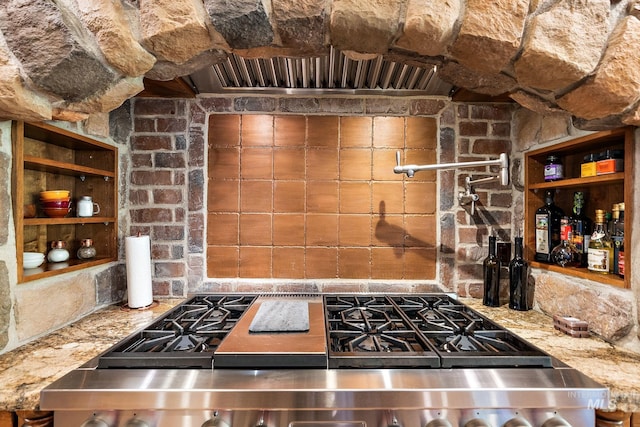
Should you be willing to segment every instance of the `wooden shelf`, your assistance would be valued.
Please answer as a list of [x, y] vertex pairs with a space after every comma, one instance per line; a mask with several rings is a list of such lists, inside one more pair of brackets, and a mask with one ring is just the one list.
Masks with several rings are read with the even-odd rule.
[[574, 188], [581, 188], [595, 186], [600, 186], [607, 183], [614, 184], [623, 184], [625, 177], [624, 172], [590, 177], [586, 177], [572, 178], [548, 182], [532, 183], [529, 185], [529, 189], [537, 190], [540, 189], [551, 189]]
[[[117, 257], [117, 232], [118, 154], [117, 147], [46, 123], [30, 123], [17, 121], [12, 124], [13, 165], [12, 188], [14, 220], [16, 231], [16, 247], [18, 283], [22, 283], [115, 261]], [[100, 216], [53, 218], [46, 217], [24, 218], [25, 205], [38, 204], [39, 192], [45, 190], [70, 190], [73, 205], [80, 196], [89, 195], [100, 207]], [[23, 270], [23, 252], [47, 253], [53, 240], [64, 240], [73, 259], [65, 263], [45, 264], [37, 269]], [[85, 261], [74, 259], [81, 240], [92, 238], [98, 255], [95, 259]]]
[[[525, 207], [525, 227], [524, 231], [525, 257], [532, 267], [619, 287], [630, 288], [630, 278], [633, 267], [631, 262], [626, 263], [625, 279], [613, 274], [596, 274], [584, 268], [564, 268], [557, 265], [538, 262], [534, 260], [535, 250], [535, 211], [544, 204], [544, 190], [555, 190], [555, 203], [569, 216], [573, 206], [573, 193], [582, 190], [585, 194], [585, 204], [587, 216], [593, 220], [595, 209], [603, 209], [610, 211], [614, 203], [625, 201], [625, 246], [629, 249], [633, 233], [631, 220], [634, 207], [632, 181], [634, 174], [634, 139], [633, 128], [622, 128], [594, 133], [571, 140], [525, 153]], [[608, 149], [624, 150], [624, 172], [588, 177], [581, 177], [581, 165], [585, 155], [600, 153]], [[560, 156], [563, 164], [565, 179], [548, 182], [544, 181], [544, 167], [548, 155]]]
[[619, 287], [624, 287], [624, 279], [623, 279], [616, 275], [610, 274], [599, 274], [591, 272], [585, 268], [567, 267], [563, 267], [553, 264], [548, 264], [535, 261], [530, 261], [529, 263], [531, 267], [564, 274], [594, 281]]
[[70, 225], [95, 224], [105, 223], [103, 224], [113, 223], [118, 220], [114, 217], [97, 217], [77, 217], [55, 218], [25, 218], [23, 222], [24, 226], [55, 225], [72, 224]]
[[88, 167], [62, 162], [25, 155], [24, 158], [24, 165], [25, 169], [38, 170], [38, 171], [47, 172], [79, 177], [84, 176], [93, 176], [105, 178], [115, 178], [115, 173], [114, 172]]
[[69, 259], [68, 261], [60, 263], [49, 263], [47, 262], [37, 268], [23, 270], [23, 278], [22, 282], [34, 281], [43, 278], [61, 274], [107, 263], [114, 260], [110, 257], [98, 257], [93, 259], [87, 260]]

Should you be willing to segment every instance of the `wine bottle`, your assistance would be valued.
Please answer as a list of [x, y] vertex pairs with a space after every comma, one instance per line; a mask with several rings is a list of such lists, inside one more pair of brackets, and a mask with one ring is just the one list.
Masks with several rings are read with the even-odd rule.
[[613, 204], [613, 217], [610, 231], [610, 235], [613, 242], [613, 251], [612, 272], [619, 275], [619, 260], [620, 246], [622, 245], [624, 238], [624, 203]]
[[551, 250], [560, 243], [560, 220], [564, 213], [554, 202], [554, 194], [553, 190], [547, 190], [545, 194], [545, 205], [537, 209], [535, 215], [535, 224], [536, 252], [534, 257], [535, 261], [552, 262], [551, 257]]
[[572, 242], [579, 254], [580, 267], [587, 267], [587, 254], [590, 238], [592, 231], [592, 220], [586, 216], [586, 212], [584, 204], [584, 192], [575, 192], [574, 195], [573, 214], [570, 219], [571, 225], [572, 225], [573, 237]]
[[523, 253], [523, 237], [516, 237], [515, 242], [514, 257], [509, 264], [509, 275], [510, 293], [509, 308], [521, 311], [526, 311], [532, 309], [532, 302], [529, 297], [528, 275], [529, 271], [529, 266], [526, 260], [522, 257]]
[[498, 307], [500, 304], [499, 300], [500, 268], [501, 268], [500, 261], [496, 254], [496, 236], [489, 236], [489, 253], [483, 263], [483, 276], [484, 286], [483, 305], [491, 307]]
[[565, 216], [561, 220], [561, 243], [554, 248], [551, 253], [551, 258], [553, 262], [563, 267], [576, 267], [580, 263], [578, 251], [572, 242], [573, 239], [572, 234], [572, 227], [569, 222], [569, 218]]
[[624, 279], [625, 272], [624, 245], [624, 219], [625, 203], [623, 202], [618, 204], [620, 213], [619, 214], [619, 220], [615, 227], [615, 236], [620, 239], [615, 242], [618, 248], [618, 275]]
[[624, 240], [620, 245], [618, 256], [618, 275], [622, 278], [624, 278], [625, 274], [625, 259], [624, 244]]
[[605, 218], [605, 214], [603, 210], [598, 209], [596, 212], [595, 227], [590, 242], [588, 250], [588, 269], [596, 273], [607, 274], [611, 271], [611, 264], [613, 256], [613, 243], [607, 232]]

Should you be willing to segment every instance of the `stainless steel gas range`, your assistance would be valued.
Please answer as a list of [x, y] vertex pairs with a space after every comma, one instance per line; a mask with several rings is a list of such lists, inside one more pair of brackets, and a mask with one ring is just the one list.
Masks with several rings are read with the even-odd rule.
[[360, 294], [282, 295], [213, 294], [193, 296], [82, 367], [76, 369], [44, 389], [41, 394], [41, 409], [55, 411], [55, 427], [239, 427], [447, 427], [492, 427], [563, 426], [586, 427], [595, 426], [594, 408], [607, 408], [609, 396], [607, 388], [567, 366], [446, 294]]

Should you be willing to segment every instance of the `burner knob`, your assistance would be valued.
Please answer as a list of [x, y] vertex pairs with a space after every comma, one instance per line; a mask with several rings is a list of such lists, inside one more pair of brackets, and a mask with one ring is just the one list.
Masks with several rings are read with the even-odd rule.
[[570, 424], [562, 418], [558, 416], [554, 416], [554, 417], [549, 419], [542, 424], [542, 427], [571, 427], [571, 424]]
[[220, 418], [216, 416], [213, 417], [215, 418], [212, 418], [203, 423], [201, 427], [230, 427], [229, 424]]
[[424, 427], [453, 427], [451, 423], [448, 421], [444, 419], [435, 419], [431, 421]]
[[478, 418], [468, 421], [464, 426], [465, 427], [492, 427], [488, 423], [480, 419], [476, 419]]
[[150, 427], [148, 423], [138, 418], [134, 418], [130, 420], [125, 424], [125, 427]]
[[81, 423], [81, 427], [110, 427], [108, 423], [103, 420], [95, 416], [87, 420], [82, 424]]
[[531, 427], [531, 424], [523, 418], [521, 417], [516, 417], [504, 423], [503, 427]]

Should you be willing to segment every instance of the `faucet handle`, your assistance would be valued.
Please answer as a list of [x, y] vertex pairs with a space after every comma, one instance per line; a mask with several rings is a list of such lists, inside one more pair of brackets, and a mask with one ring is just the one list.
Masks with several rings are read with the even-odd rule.
[[396, 153], [396, 164], [397, 166], [401, 166], [401, 154], [400, 150], [397, 150]]

